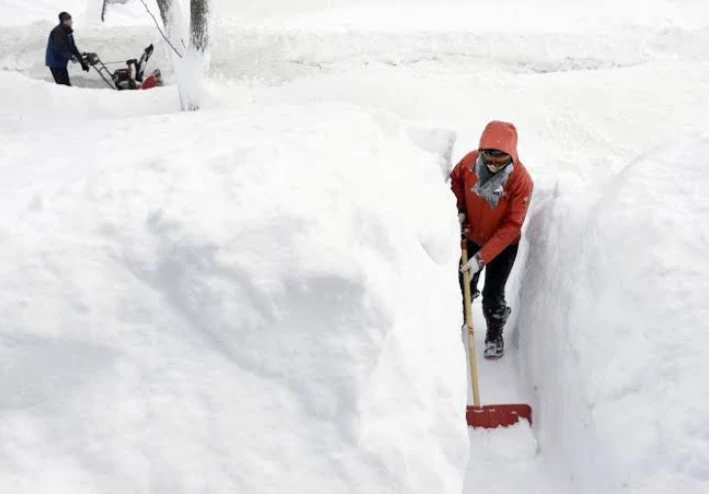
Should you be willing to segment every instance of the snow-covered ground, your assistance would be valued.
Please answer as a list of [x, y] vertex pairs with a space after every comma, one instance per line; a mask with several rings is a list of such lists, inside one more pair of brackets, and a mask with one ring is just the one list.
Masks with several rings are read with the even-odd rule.
[[[42, 57], [56, 2], [2, 0], [1, 45], [15, 47], [0, 54], [0, 211], [0, 270], [0, 492], [305, 492], [461, 492], [473, 493], [701, 493], [709, 491], [709, 411], [703, 354], [707, 351], [707, 177], [709, 106], [709, 6], [703, 0], [490, 2], [391, 1], [375, 3], [346, 0], [216, 2], [213, 66], [206, 111], [182, 116], [174, 87], [133, 94], [50, 86]], [[520, 152], [537, 185], [524, 244], [509, 287], [513, 310], [507, 357], [498, 363], [480, 362], [484, 402], [531, 402], [536, 425], [491, 432], [468, 431], [462, 425], [466, 365], [459, 330], [454, 209], [441, 172], [475, 145], [483, 125], [492, 118], [513, 120], [520, 130]], [[135, 56], [150, 41], [160, 46], [154, 63], [170, 75], [163, 46], [137, 2], [109, 9], [106, 26], [97, 21], [97, 1], [73, 0], [62, 5], [76, 16], [78, 45], [111, 61]], [[72, 72], [78, 86], [99, 88], [96, 78]], [[476, 306], [477, 335], [485, 330]]]
[[[464, 420], [465, 379], [459, 340], [453, 331], [444, 337], [432, 327], [456, 327], [458, 312], [456, 284], [446, 283], [457, 264], [455, 207], [440, 171], [453, 142], [449, 132], [407, 125], [386, 114], [375, 115], [343, 105], [281, 107], [252, 115], [225, 112], [118, 120], [103, 130], [100, 120], [7, 135], [3, 146], [1, 231], [3, 295], [0, 303], [2, 382], [0, 488], [1, 492], [249, 492], [283, 492], [294, 487], [301, 492], [460, 492], [467, 445]], [[405, 174], [407, 189], [391, 195], [391, 183]]]

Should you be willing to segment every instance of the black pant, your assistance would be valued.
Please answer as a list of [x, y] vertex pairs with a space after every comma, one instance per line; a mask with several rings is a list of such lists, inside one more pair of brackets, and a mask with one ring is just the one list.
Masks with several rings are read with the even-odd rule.
[[[501, 335], [506, 321], [511, 311], [507, 306], [505, 296], [505, 287], [515, 261], [518, 250], [518, 244], [512, 244], [504, 250], [485, 267], [485, 284], [482, 292], [483, 302], [483, 311], [488, 327], [486, 340], [492, 340]], [[471, 279], [471, 294], [476, 294], [477, 286], [481, 272], [477, 272]], [[469, 241], [467, 245], [469, 258], [479, 251], [481, 247]], [[462, 291], [463, 289], [463, 276], [461, 272], [458, 279]]]
[[68, 70], [66, 69], [50, 68], [50, 70], [56, 83], [57, 84], [62, 85], [71, 86]]

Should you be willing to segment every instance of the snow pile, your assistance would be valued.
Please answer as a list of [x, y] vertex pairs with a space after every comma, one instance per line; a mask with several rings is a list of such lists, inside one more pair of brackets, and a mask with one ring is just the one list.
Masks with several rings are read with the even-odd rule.
[[495, 494], [528, 493], [538, 494], [553, 493], [570, 493], [568, 489], [560, 489], [547, 478], [548, 471], [543, 463], [543, 458], [539, 453], [538, 444], [532, 428], [525, 421], [510, 427], [491, 430], [469, 429], [470, 455], [464, 494], [475, 494], [482, 490]]
[[373, 115], [344, 106], [313, 105], [265, 110], [257, 116], [207, 112], [121, 121], [107, 132], [93, 122], [41, 132], [4, 134], [1, 151], [0, 220], [0, 419], [0, 493], [160, 492], [259, 493], [461, 492], [467, 449], [465, 420], [465, 360], [460, 340], [455, 205], [439, 169], [454, 141], [450, 132], [413, 129], [386, 115]]
[[703, 164], [709, 160], [709, 135], [652, 150], [591, 194], [578, 191], [557, 192], [539, 208], [529, 224], [530, 251], [521, 299], [522, 343], [530, 385], [537, 391], [536, 416], [542, 449], [561, 471], [568, 470], [583, 493], [614, 492], [697, 493], [709, 491], [709, 384], [707, 380], [709, 345], [709, 266], [706, 255], [709, 250], [709, 197], [709, 177]]
[[[93, 121], [95, 126], [105, 128], [105, 138], [116, 125], [141, 125], [135, 120], [121, 121], [117, 119], [150, 115], [175, 113], [179, 108], [179, 99], [175, 87], [168, 87], [147, 91], [122, 92], [114, 91], [92, 90], [76, 87], [63, 87], [32, 80], [20, 74], [11, 72], [0, 72], [0, 101], [0, 132], [14, 132], [33, 131], [60, 126], [67, 128], [88, 121]], [[86, 140], [96, 135], [86, 134]]]

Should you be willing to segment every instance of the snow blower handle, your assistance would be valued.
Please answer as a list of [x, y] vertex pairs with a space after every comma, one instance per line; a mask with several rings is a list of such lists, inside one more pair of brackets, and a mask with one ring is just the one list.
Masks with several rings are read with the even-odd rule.
[[94, 66], [100, 63], [100, 59], [96, 53], [88, 52], [84, 52], [86, 53], [82, 53], [82, 60], [86, 63], [91, 66]]
[[[480, 407], [480, 398], [478, 376], [473, 323], [472, 307], [471, 290], [470, 286], [471, 282], [470, 270], [463, 270], [463, 286], [465, 313], [465, 324], [467, 329], [468, 339], [468, 353], [470, 372], [470, 376], [473, 394], [474, 406]], [[468, 261], [467, 239], [464, 238], [461, 243], [462, 251], [462, 265], [465, 265]]]

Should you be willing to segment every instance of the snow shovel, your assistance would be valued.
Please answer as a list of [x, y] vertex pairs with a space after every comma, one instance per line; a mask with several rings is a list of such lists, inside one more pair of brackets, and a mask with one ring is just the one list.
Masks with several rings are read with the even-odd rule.
[[[470, 278], [470, 272], [466, 270], [463, 274], [463, 286], [465, 309], [465, 321], [468, 335], [470, 375], [472, 386], [474, 406], [467, 406], [466, 416], [468, 427], [490, 429], [510, 426], [518, 423], [520, 419], [525, 419], [532, 425], [532, 408], [526, 404], [486, 405], [481, 407], [475, 344], [471, 301]], [[463, 265], [468, 262], [467, 242], [463, 239], [462, 246], [462, 261]]]

